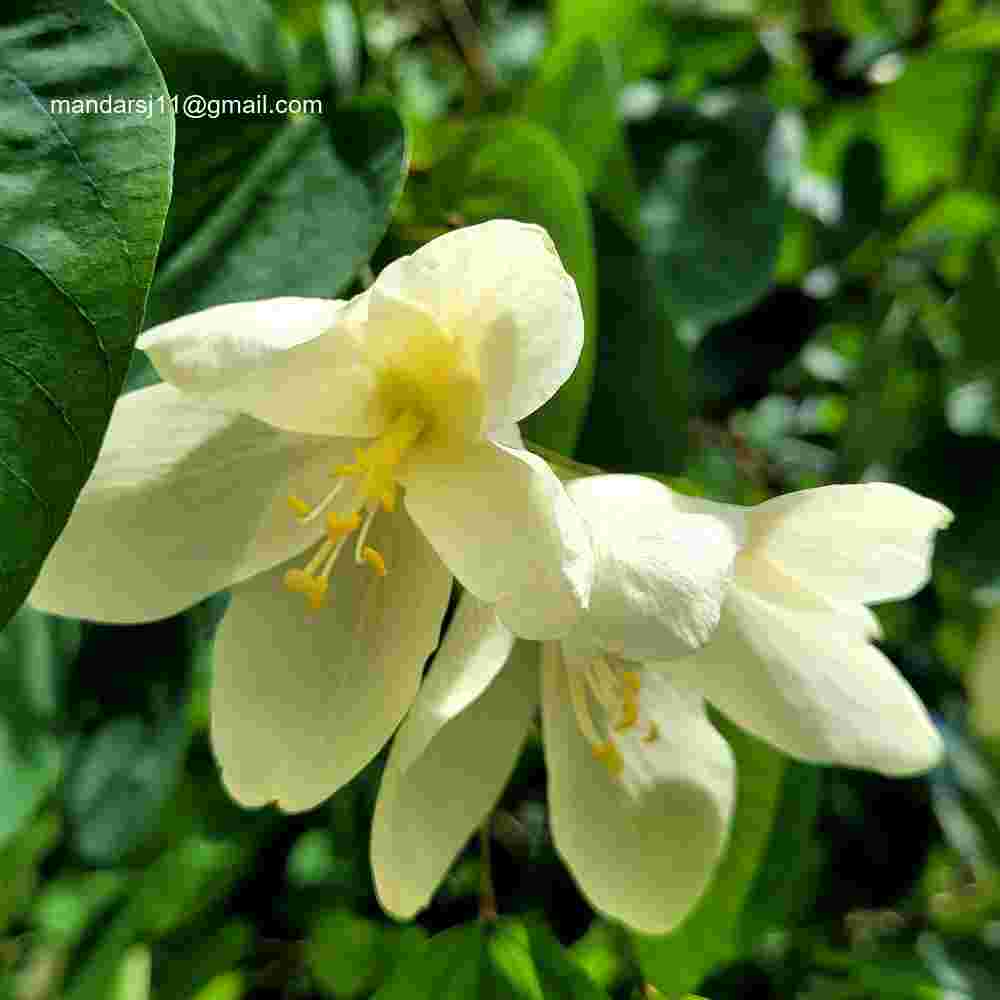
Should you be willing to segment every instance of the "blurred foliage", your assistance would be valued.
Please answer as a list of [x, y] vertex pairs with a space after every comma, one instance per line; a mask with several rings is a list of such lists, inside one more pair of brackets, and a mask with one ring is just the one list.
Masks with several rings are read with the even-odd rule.
[[[532, 739], [489, 826], [499, 922], [480, 921], [481, 852], [471, 843], [427, 911], [412, 926], [396, 926], [378, 910], [368, 869], [367, 840], [381, 759], [323, 806], [301, 816], [238, 809], [223, 793], [207, 739], [211, 638], [224, 597], [163, 622], [133, 627], [82, 625], [21, 610], [0, 635], [0, 996], [28, 1000], [238, 1000], [242, 997], [677, 998], [693, 990], [714, 1000], [986, 1000], [1000, 996], [1000, 754], [967, 726], [966, 681], [984, 616], [1000, 582], [1000, 201], [1000, 4], [986, 0], [205, 0], [124, 0], [174, 94], [312, 96], [325, 100], [324, 115], [178, 117], [173, 194], [147, 312], [147, 324], [229, 298], [347, 294], [388, 261], [451, 227], [503, 214], [544, 224], [579, 283], [589, 338], [579, 373], [524, 429], [537, 444], [601, 468], [664, 475], [679, 489], [741, 504], [828, 482], [889, 478], [948, 503], [958, 518], [941, 540], [933, 583], [909, 603], [878, 608], [888, 653], [924, 699], [947, 737], [948, 762], [926, 778], [903, 781], [792, 762], [726, 728], [740, 762], [739, 807], [730, 847], [708, 892], [682, 927], [660, 939], [634, 937], [590, 910], [556, 856], [547, 827], [542, 752]], [[18, 0], [0, 16], [0, 70], [13, 60], [15, 22], [46, 5]], [[4, 275], [0, 303], [27, 309], [16, 275]], [[154, 377], [136, 358], [130, 387]]]

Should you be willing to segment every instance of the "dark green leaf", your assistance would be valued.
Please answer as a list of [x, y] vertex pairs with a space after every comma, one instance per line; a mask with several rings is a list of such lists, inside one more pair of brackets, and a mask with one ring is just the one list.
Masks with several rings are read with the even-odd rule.
[[670, 105], [635, 130], [634, 141], [639, 145], [650, 179], [643, 191], [641, 213], [646, 235], [646, 248], [656, 264], [657, 277], [676, 317], [701, 325], [718, 322], [748, 308], [769, 288], [782, 238], [786, 193], [798, 167], [796, 126], [763, 103], [721, 97], [709, 105], [712, 112]]
[[[0, 369], [0, 514], [5, 539], [0, 564], [0, 621], [6, 621], [27, 593], [93, 465], [138, 332], [169, 198], [174, 118], [157, 103], [166, 94], [162, 78], [133, 21], [105, 0], [20, 0], [0, 12], [0, 259], [0, 327], [4, 332]], [[52, 106], [52, 99], [121, 102], [102, 112]]]
[[405, 130], [394, 108], [385, 101], [365, 101], [339, 109], [326, 121], [320, 116], [291, 119], [252, 163], [240, 181], [159, 273], [150, 298], [150, 324], [221, 303], [286, 295], [333, 297], [351, 281], [384, 235], [406, 177], [409, 154]]

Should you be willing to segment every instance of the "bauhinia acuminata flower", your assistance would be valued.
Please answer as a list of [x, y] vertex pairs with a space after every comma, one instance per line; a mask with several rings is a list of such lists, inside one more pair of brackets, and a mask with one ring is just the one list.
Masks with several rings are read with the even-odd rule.
[[682, 920], [700, 895], [724, 846], [736, 778], [728, 747], [703, 713], [706, 699], [751, 732], [801, 760], [869, 768], [891, 775], [916, 774], [936, 764], [941, 740], [918, 699], [889, 661], [871, 645], [879, 626], [864, 604], [909, 595], [926, 582], [933, 535], [951, 519], [947, 508], [899, 487], [883, 484], [829, 487], [794, 493], [748, 509], [678, 495], [656, 482], [632, 476], [598, 476], [573, 481], [568, 489], [593, 531], [596, 572], [589, 611], [563, 640], [537, 643], [515, 639], [490, 609], [466, 595], [420, 693], [392, 746], [376, 810], [371, 856], [378, 893], [386, 910], [405, 918], [424, 907], [456, 854], [496, 801], [541, 702], [553, 842], [595, 908], [644, 932], [665, 932]]
[[279, 299], [222, 305], [151, 329], [139, 341], [165, 382], [124, 396], [116, 408], [100, 458], [29, 599], [40, 609], [98, 621], [137, 622], [166, 617], [227, 586], [234, 592], [216, 641], [212, 712], [212, 741], [230, 792], [246, 806], [275, 802], [287, 811], [311, 808], [356, 774], [388, 739], [416, 693], [424, 661], [437, 644], [453, 576], [520, 633], [540, 638], [565, 635], [587, 603], [594, 563], [586, 528], [559, 481], [543, 461], [521, 448], [516, 423], [546, 401], [573, 371], [583, 346], [583, 319], [576, 289], [543, 229], [511, 221], [495, 221], [446, 234], [389, 265], [367, 291], [351, 300]]

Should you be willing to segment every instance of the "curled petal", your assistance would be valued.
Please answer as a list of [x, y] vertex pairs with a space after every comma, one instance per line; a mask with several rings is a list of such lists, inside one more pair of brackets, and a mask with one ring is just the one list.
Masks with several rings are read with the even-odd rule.
[[832, 763], [874, 770], [894, 777], [922, 773], [937, 764], [942, 750], [940, 737], [916, 695], [889, 660], [863, 638], [854, 619], [825, 612], [794, 609], [769, 601], [738, 584], [732, 587], [713, 641], [692, 656], [665, 665], [670, 674], [694, 686], [735, 722], [792, 756], [812, 763]]
[[608, 475], [579, 478], [568, 485], [568, 493], [588, 523], [594, 547], [595, 574], [589, 610], [578, 629], [595, 644], [628, 660], [668, 659], [690, 653], [708, 640], [716, 626], [739, 544], [730, 524], [711, 513], [689, 513], [679, 506], [674, 495], [663, 483], [634, 475]]
[[750, 512], [751, 548], [809, 587], [834, 599], [867, 603], [904, 598], [919, 590], [928, 581], [934, 534], [953, 519], [947, 507], [902, 487], [884, 482], [822, 487], [788, 494], [758, 505]]
[[224, 304], [169, 321], [142, 334], [137, 344], [150, 358], [164, 380], [215, 405], [244, 412], [283, 429], [309, 433], [366, 437], [382, 429], [370, 403], [375, 378], [363, 349], [364, 320], [367, 312], [367, 298], [361, 296], [350, 302], [312, 298], [282, 298]]

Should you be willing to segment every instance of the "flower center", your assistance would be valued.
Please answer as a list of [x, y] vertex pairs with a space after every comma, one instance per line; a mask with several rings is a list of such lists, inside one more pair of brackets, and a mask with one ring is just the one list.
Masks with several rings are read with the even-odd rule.
[[348, 482], [355, 479], [355, 493], [359, 506], [345, 518], [333, 512], [326, 514], [327, 532], [306, 567], [288, 570], [283, 581], [289, 590], [303, 594], [312, 608], [319, 609], [325, 602], [331, 572], [342, 549], [351, 535], [357, 532], [355, 543], [355, 562], [359, 565], [368, 564], [379, 577], [384, 577], [388, 571], [383, 555], [366, 543], [371, 524], [379, 507], [391, 513], [396, 507], [397, 469], [426, 427], [426, 420], [417, 412], [405, 409], [368, 448], [355, 448], [355, 462], [338, 466], [333, 471], [338, 482], [314, 508], [295, 495], [288, 496], [289, 505], [302, 523], [308, 523], [324, 513]]
[[[579, 729], [590, 745], [593, 756], [604, 764], [612, 778], [621, 778], [626, 763], [614, 736], [634, 729], [642, 729], [641, 743], [653, 743], [659, 736], [659, 728], [655, 721], [643, 717], [640, 704], [641, 676], [637, 671], [625, 668], [624, 662], [597, 655], [591, 658], [585, 669], [568, 668], [567, 672], [570, 694]], [[596, 706], [600, 711], [595, 714], [592, 706]]]

